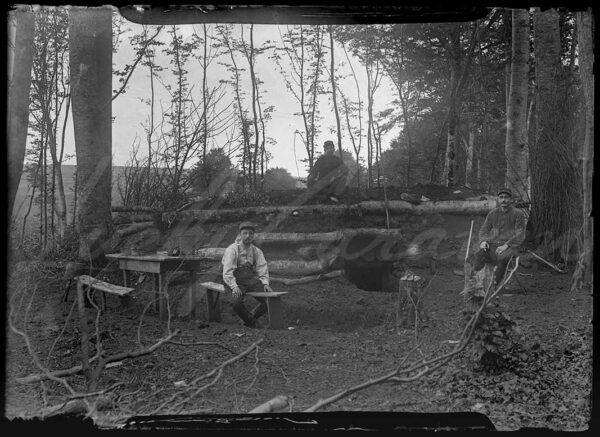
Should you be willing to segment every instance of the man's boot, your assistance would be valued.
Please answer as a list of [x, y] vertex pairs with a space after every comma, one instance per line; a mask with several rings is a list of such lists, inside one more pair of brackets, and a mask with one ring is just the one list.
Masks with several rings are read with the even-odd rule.
[[241, 301], [237, 303], [232, 305], [234, 310], [238, 316], [242, 319], [244, 325], [251, 327], [255, 325], [255, 323], [254, 319], [243, 303]]
[[266, 302], [262, 301], [253, 309], [252, 314], [253, 319], [257, 320], [261, 317], [268, 312], [268, 308]]

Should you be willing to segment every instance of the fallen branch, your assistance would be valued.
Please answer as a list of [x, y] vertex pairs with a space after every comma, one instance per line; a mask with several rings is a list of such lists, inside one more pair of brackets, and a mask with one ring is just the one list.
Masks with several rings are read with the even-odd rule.
[[535, 257], [554, 269], [555, 270], [561, 273], [565, 273], [566, 272], [560, 269], [555, 265], [544, 259], [530, 250], [527, 251], [532, 254]]
[[342, 391], [326, 399], [321, 399], [313, 405], [304, 411], [307, 412], [314, 412], [347, 396], [353, 393], [381, 383], [393, 382], [404, 383], [414, 381], [436, 370], [449, 361], [464, 350], [469, 343], [473, 335], [478, 320], [482, 312], [490, 301], [498, 295], [498, 294], [509, 281], [518, 267], [518, 258], [515, 265], [506, 279], [494, 292], [490, 292], [492, 288], [492, 283], [488, 288], [480, 307], [469, 320], [462, 331], [461, 336], [456, 346], [449, 352], [440, 356], [427, 360], [422, 361], [412, 365], [407, 368], [402, 368], [402, 363], [394, 370], [378, 378], [367, 381]]
[[226, 346], [216, 342], [205, 342], [201, 341], [195, 342], [180, 342], [172, 341], [172, 340], [168, 342], [170, 344], [182, 346], [187, 346], [208, 345], [212, 345], [220, 347], [232, 353], [236, 353], [236, 352]]
[[254, 414], [269, 413], [280, 412], [288, 408], [289, 404], [289, 398], [283, 395], [279, 395], [274, 398], [256, 407], [247, 413], [250, 414]]
[[[184, 404], [196, 396], [205, 389], [215, 384], [221, 375], [223, 368], [239, 360], [247, 355], [260, 345], [264, 341], [263, 337], [248, 347], [246, 350], [224, 362], [207, 373], [200, 376], [191, 381], [184, 391], [175, 393], [169, 398], [148, 414], [150, 415], [154, 415], [161, 411], [167, 405], [173, 401], [179, 396], [194, 391], [188, 396], [171, 407], [173, 409]], [[195, 386], [198, 382], [211, 377], [216, 374], [218, 375], [210, 383], [194, 390]]]
[[[153, 345], [147, 348], [134, 351], [130, 351], [117, 354], [104, 358], [97, 364], [102, 367], [111, 362], [120, 361], [127, 358], [133, 358], [149, 354], [161, 346], [169, 341], [174, 337], [179, 334], [180, 330], [175, 330], [166, 337], [161, 339]], [[26, 376], [27, 377], [16, 378], [16, 381], [20, 383], [30, 383], [42, 381], [46, 379], [52, 379], [52, 377], [59, 377], [72, 375], [80, 373], [82, 370], [82, 366], [78, 365], [71, 368]], [[90, 363], [98, 358], [96, 356], [89, 360]]]
[[[90, 407], [81, 399], [71, 399], [60, 404], [54, 405], [43, 409], [39, 412], [38, 416], [42, 418], [47, 418], [59, 414], [63, 415], [70, 414], [77, 414], [84, 415], [90, 412]], [[86, 394], [86, 397], [95, 396], [99, 396], [95, 403], [95, 409], [101, 409], [111, 407], [113, 398], [109, 396], [102, 396], [102, 394]], [[111, 389], [115, 387], [112, 385]]]

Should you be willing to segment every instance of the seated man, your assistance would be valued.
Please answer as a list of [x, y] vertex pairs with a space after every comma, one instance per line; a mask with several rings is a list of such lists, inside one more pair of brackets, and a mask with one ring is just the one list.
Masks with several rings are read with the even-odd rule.
[[323, 195], [336, 203], [340, 200], [337, 199], [345, 192], [347, 182], [348, 168], [344, 163], [341, 158], [334, 154], [335, 148], [333, 142], [329, 140], [324, 143], [324, 154], [319, 157], [314, 164], [307, 178], [307, 185], [310, 190], [314, 191], [315, 195]]
[[260, 304], [250, 313], [245, 306], [243, 301], [245, 292], [272, 292], [269, 282], [268, 266], [262, 251], [251, 243], [254, 239], [255, 225], [249, 222], [242, 222], [239, 227], [239, 233], [234, 243], [227, 247], [222, 259], [223, 269], [222, 277], [225, 284], [232, 292], [232, 306], [246, 326], [256, 327], [258, 318], [267, 312], [266, 298], [256, 298]]
[[503, 188], [497, 192], [499, 206], [490, 211], [479, 231], [480, 250], [474, 256], [474, 270], [479, 271], [486, 263], [497, 265], [494, 277], [494, 285], [498, 285], [504, 275], [511, 256], [517, 256], [519, 249], [525, 238], [526, 226], [526, 218], [523, 212], [511, 205], [512, 194], [509, 188]]

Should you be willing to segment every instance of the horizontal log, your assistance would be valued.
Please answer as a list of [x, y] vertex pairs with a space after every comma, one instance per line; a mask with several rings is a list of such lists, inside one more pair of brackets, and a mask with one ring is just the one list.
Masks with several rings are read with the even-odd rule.
[[149, 213], [159, 212], [159, 211], [151, 207], [145, 206], [128, 206], [118, 205], [115, 205], [111, 206], [111, 211], [114, 212], [151, 212]]
[[268, 268], [270, 273], [291, 276], [303, 276], [321, 273], [327, 271], [332, 261], [328, 259], [319, 259], [317, 260], [307, 261], [285, 260], [274, 260], [268, 261]]
[[119, 229], [114, 234], [120, 239], [125, 237], [142, 231], [155, 226], [155, 223], [152, 221], [146, 222], [135, 223]]
[[[294, 276], [304, 276], [323, 272], [327, 270], [333, 261], [334, 257], [333, 255], [327, 258], [308, 261], [294, 260], [271, 260], [267, 261], [269, 272], [271, 273]], [[196, 253], [203, 257], [213, 260], [221, 260], [225, 251], [225, 248], [205, 248], [200, 250]]]
[[196, 254], [202, 257], [213, 260], [221, 260], [225, 252], [225, 248], [205, 248], [201, 249], [197, 249]]
[[343, 275], [343, 270], [334, 270], [326, 273], [315, 275], [306, 276], [298, 278], [287, 278], [274, 276], [270, 276], [270, 281], [274, 283], [281, 283], [285, 285], [292, 285], [303, 284], [322, 280], [335, 278]]
[[[291, 216], [313, 214], [353, 214], [357, 215], [370, 214], [386, 214], [386, 203], [382, 201], [365, 201], [350, 205], [310, 205], [288, 206], [272, 206], [252, 207], [233, 209], [207, 210], [189, 210], [177, 212], [177, 220], [197, 220], [205, 222], [236, 219], [240, 220], [249, 218], [254, 216], [279, 214]], [[387, 210], [392, 214], [409, 214], [413, 215], [430, 214], [484, 215], [493, 209], [496, 205], [495, 201], [489, 200], [461, 200], [427, 201], [416, 204], [400, 200], [394, 200], [387, 203]], [[168, 218], [163, 217], [163, 222]]]
[[132, 214], [120, 213], [113, 218], [113, 224], [116, 225], [136, 223], [150, 221], [154, 221], [154, 215], [150, 214]]
[[381, 235], [393, 237], [401, 237], [402, 233], [400, 229], [361, 228], [349, 228], [331, 232], [319, 233], [256, 233], [254, 240], [256, 243], [299, 242], [303, 243], [314, 242], [318, 243], [331, 242], [337, 242], [345, 238], [351, 238], [360, 235]]

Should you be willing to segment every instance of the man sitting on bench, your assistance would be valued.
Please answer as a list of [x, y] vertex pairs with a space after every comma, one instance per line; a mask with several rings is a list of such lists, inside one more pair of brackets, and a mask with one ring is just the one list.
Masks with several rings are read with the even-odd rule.
[[255, 226], [249, 222], [242, 222], [239, 227], [239, 233], [234, 243], [227, 247], [222, 259], [223, 269], [223, 280], [225, 284], [232, 292], [232, 305], [234, 310], [243, 321], [246, 326], [259, 327], [257, 320], [268, 311], [266, 299], [261, 297], [254, 297], [259, 301], [259, 305], [250, 313], [243, 303], [244, 294], [248, 292], [272, 292], [269, 282], [267, 262], [262, 251], [253, 245]]
[[494, 285], [498, 286], [504, 275], [511, 256], [517, 256], [525, 237], [526, 227], [526, 218], [523, 212], [511, 205], [512, 193], [509, 188], [503, 188], [497, 192], [499, 206], [489, 212], [479, 232], [480, 249], [474, 256], [474, 271], [480, 271], [486, 263], [497, 265], [494, 277]]

